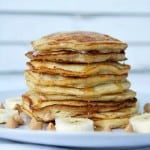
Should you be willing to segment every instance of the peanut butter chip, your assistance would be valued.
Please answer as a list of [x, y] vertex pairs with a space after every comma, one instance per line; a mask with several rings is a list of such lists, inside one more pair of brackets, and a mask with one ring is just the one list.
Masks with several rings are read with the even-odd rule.
[[47, 130], [52, 130], [52, 131], [56, 130], [54, 124], [53, 123], [49, 123], [46, 129]]
[[38, 130], [42, 129], [43, 125], [43, 122], [37, 121], [36, 119], [32, 118], [30, 123], [29, 124], [29, 128], [33, 130]]
[[132, 125], [130, 124], [129, 124], [125, 127], [124, 131], [127, 132], [134, 132], [133, 129]]
[[112, 130], [110, 126], [106, 126], [103, 131], [109, 132], [113, 131]]
[[14, 115], [13, 118], [19, 125], [23, 125], [24, 124], [24, 120], [22, 119], [20, 115], [16, 114], [18, 115]]
[[14, 108], [16, 110], [18, 110], [19, 115], [22, 111], [21, 106], [18, 104], [16, 104]]
[[19, 126], [18, 122], [15, 121], [13, 117], [11, 118], [10, 118], [7, 122], [5, 126], [9, 128], [17, 128]]
[[150, 111], [150, 103], [146, 103], [144, 106], [144, 112], [145, 112], [149, 113]]
[[4, 109], [4, 107], [2, 103], [0, 101], [0, 109]]

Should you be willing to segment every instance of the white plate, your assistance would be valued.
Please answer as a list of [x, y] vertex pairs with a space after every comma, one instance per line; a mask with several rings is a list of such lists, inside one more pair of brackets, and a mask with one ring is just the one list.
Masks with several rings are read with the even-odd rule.
[[[28, 127], [23, 127], [16, 129], [10, 129], [3, 127], [5, 126], [0, 126], [0, 138], [3, 138], [12, 140], [16, 141], [32, 143], [50, 145], [56, 146], [71, 147], [87, 147], [104, 148], [108, 147], [115, 148], [120, 148], [150, 146], [150, 134], [129, 133], [126, 133], [120, 130], [116, 130], [116, 131], [110, 133], [104, 132], [99, 132], [79, 133], [65, 133], [49, 131], [33, 131], [26, 128]], [[0, 95], [0, 99], [3, 99], [14, 96], [17, 96], [23, 92], [21, 91], [12, 91], [10, 92], [1, 92]], [[142, 108], [144, 103], [148, 102], [149, 99], [150, 101], [150, 94], [146, 93], [148, 94], [139, 94], [138, 97], [140, 103], [140, 107]]]

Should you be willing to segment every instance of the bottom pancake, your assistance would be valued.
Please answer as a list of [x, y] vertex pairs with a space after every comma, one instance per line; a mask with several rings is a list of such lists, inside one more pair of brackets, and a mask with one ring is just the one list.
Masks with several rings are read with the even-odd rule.
[[97, 131], [101, 131], [102, 129], [102, 132], [104, 128], [109, 126], [110, 129], [122, 128], [126, 128], [125, 127], [129, 122], [129, 118], [131, 117], [126, 117], [128, 118], [119, 118], [106, 120], [96, 119], [98, 120], [93, 120], [94, 122], [95, 130]]
[[[94, 122], [95, 130], [102, 130], [107, 126], [109, 126], [111, 128], [122, 128], [126, 126], [128, 124], [129, 118], [137, 113], [137, 104], [135, 104], [132, 106], [120, 109], [116, 111], [104, 112], [96, 112], [90, 113], [79, 111], [71, 111], [73, 110], [67, 111], [55, 109], [53, 109], [50, 111], [53, 116], [52, 118], [51, 116], [51, 121], [59, 117], [59, 118], [70, 117], [88, 118], [93, 120]], [[23, 105], [22, 108], [23, 111], [29, 116], [36, 119], [36, 120], [46, 122], [48, 121], [44, 120], [45, 114], [42, 116], [39, 115], [30, 109], [31, 108], [27, 106], [29, 105]], [[47, 113], [49, 113], [48, 110]]]
[[48, 113], [49, 114], [53, 117], [52, 118], [59, 117], [80, 117], [80, 116], [88, 118], [99, 118], [103, 119], [108, 118], [122, 117], [122, 116], [135, 111], [136, 109], [136, 99], [132, 100], [129, 100], [121, 104], [112, 105], [107, 106], [102, 104], [100, 105], [90, 106], [92, 105], [82, 106], [63, 105], [57, 104], [52, 105], [42, 108], [39, 109], [31, 107], [31, 105], [25, 101], [24, 102], [24, 97], [23, 99], [23, 103], [22, 105], [23, 111], [28, 112], [29, 116], [33, 117], [40, 121], [49, 121], [52, 119], [50, 118], [49, 120], [45, 119], [45, 117]]

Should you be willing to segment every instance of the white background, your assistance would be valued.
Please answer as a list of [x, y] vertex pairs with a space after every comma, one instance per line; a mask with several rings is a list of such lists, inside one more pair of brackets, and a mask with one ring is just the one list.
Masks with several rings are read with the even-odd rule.
[[32, 49], [30, 45], [30, 41], [34, 40], [44, 35], [60, 31], [83, 30], [97, 31], [98, 32], [109, 34], [129, 44], [129, 46], [126, 52], [128, 59], [127, 63], [132, 66], [132, 70], [129, 78], [132, 83], [135, 90], [145, 91], [145, 90], [149, 91], [150, 83], [150, 0], [0, 0], [0, 91], [13, 90], [18, 89], [22, 89], [26, 88], [24, 79], [23, 72], [26, 68], [25, 63], [28, 59], [23, 55], [28, 51]]

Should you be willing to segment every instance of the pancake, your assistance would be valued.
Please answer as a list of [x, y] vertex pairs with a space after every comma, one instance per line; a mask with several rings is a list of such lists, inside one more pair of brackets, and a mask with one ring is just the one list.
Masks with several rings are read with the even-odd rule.
[[104, 128], [109, 126], [109, 128], [113, 129], [120, 128], [124, 128], [128, 125], [129, 121], [129, 118], [131, 117], [126, 117], [128, 118], [123, 118], [109, 119], [103, 120], [99, 119], [93, 120], [94, 122], [95, 130], [98, 131], [103, 131]]
[[56, 105], [60, 105], [75, 106], [81, 106], [96, 107], [98, 106], [99, 108], [99, 106], [104, 107], [112, 107], [117, 106], [121, 104], [133, 102], [135, 101], [135, 98], [125, 100], [121, 101], [113, 102], [115, 101], [106, 101], [108, 102], [104, 101], [81, 101], [83, 100], [79, 101], [69, 100], [70, 101], [66, 100], [60, 100], [62, 101], [58, 100], [59, 101], [54, 100], [44, 101], [45, 102], [41, 101], [42, 102], [37, 101], [31, 97], [30, 97], [26, 95], [21, 96], [23, 97], [23, 102], [29, 105], [31, 108], [36, 109], [40, 109], [44, 107]]
[[133, 99], [136, 95], [136, 93], [135, 92], [131, 90], [128, 90], [121, 93], [118, 93], [102, 95], [97, 97], [85, 97], [84, 95], [82, 96], [63, 95], [62, 94], [60, 95], [50, 95], [39, 93], [33, 91], [29, 91], [22, 95], [25, 95], [23, 96], [30, 98], [28, 99], [32, 99], [33, 103], [38, 103], [52, 101], [68, 101], [72, 100], [77, 101], [104, 101], [102, 102], [107, 101], [105, 102], [109, 101], [113, 101], [115, 102], [119, 101], [119, 102], [129, 99]]
[[128, 81], [116, 83], [110, 83], [96, 86], [92, 88], [77, 89], [77, 88], [60, 87], [56, 86], [43, 86], [37, 85], [33, 83], [31, 82], [33, 81], [27, 81], [27, 86], [28, 86], [30, 90], [41, 93], [46, 94], [55, 94], [62, 95], [60, 94], [65, 95], [70, 95], [90, 97], [95, 97], [100, 96], [105, 94], [118, 93], [122, 92], [129, 89], [130, 87], [130, 83]]
[[100, 75], [92, 76], [85, 78], [79, 78], [69, 77], [65, 77], [58, 75], [53, 75], [41, 73], [37, 73], [32, 71], [33, 70], [28, 70], [24, 72], [26, 73], [25, 74], [26, 80], [30, 80], [31, 81], [35, 84], [37, 84], [43, 86], [59, 86], [66, 87], [83, 88], [87, 88], [96, 86], [101, 84], [113, 82], [125, 81], [127, 77], [127, 74], [119, 75]]
[[37, 40], [32, 42], [32, 47], [33, 45], [34, 50], [47, 50], [52, 51], [58, 49], [68, 49], [74, 51], [78, 51], [82, 50], [86, 51], [93, 50], [99, 50], [99, 51], [104, 53], [113, 52], [121, 52], [119, 51], [124, 50], [127, 48], [127, 44], [122, 42], [119, 40], [107, 35], [94, 32], [76, 31], [78, 32], [61, 32], [48, 35], [41, 38]]
[[[131, 110], [131, 114], [127, 114], [129, 115], [125, 117], [120, 117], [116, 118], [108, 119], [90, 118], [88, 119], [92, 119], [94, 122], [95, 129], [96, 131], [100, 131], [104, 129], [107, 125], [108, 126], [113, 129], [114, 128], [124, 128], [129, 122], [129, 118], [135, 114], [137, 113], [132, 113], [132, 112]], [[83, 118], [87, 118], [87, 115], [81, 112], [76, 112], [76, 114], [73, 114], [75, 113], [65, 111], [53, 110], [53, 113], [58, 117], [62, 116], [65, 117], [65, 116], [67, 117], [69, 116]], [[26, 114], [32, 118], [34, 118], [39, 121], [42, 121], [47, 122], [47, 120], [45, 121], [43, 120], [44, 116], [38, 116], [38, 114], [34, 113], [29, 109], [26, 107], [24, 107], [22, 106], [23, 113], [24, 111]], [[128, 110], [127, 112], [129, 113], [129, 108], [127, 108]], [[134, 105], [133, 107], [135, 107]]]
[[111, 62], [100, 63], [88, 64], [66, 64], [44, 61], [31, 61], [26, 64], [35, 72], [43, 73], [54, 74], [59, 74], [63, 76], [69, 76], [82, 77], [86, 77], [94, 75], [103, 74], [113, 74], [118, 75], [127, 74], [130, 68], [130, 66], [128, 65]]
[[[129, 118], [133, 115], [135, 114], [133, 114], [129, 115], [129, 116], [125, 118], [126, 117], [119, 118], [107, 119], [103, 119], [103, 120], [98, 118], [94, 120], [95, 119], [90, 118], [88, 119], [92, 119], [94, 123], [95, 129], [96, 131], [100, 131], [104, 129], [107, 125], [108, 126], [113, 129], [116, 128], [124, 128], [129, 122]], [[32, 118], [34, 118], [39, 121], [43, 121], [43, 119], [38, 116], [34, 113], [33, 113], [29, 110], [26, 109], [22, 107], [22, 109], [26, 114]], [[83, 115], [79, 113], [80, 114], [77, 114], [73, 117], [83, 118], [87, 118], [87, 116], [85, 115]], [[68, 112], [61, 112], [61, 115], [66, 116], [70, 116], [72, 115]], [[59, 112], [58, 110], [57, 112]]]
[[99, 131], [104, 129], [104, 128], [109, 126], [111, 129], [120, 128], [125, 128], [125, 127], [129, 122], [129, 118], [137, 114], [138, 112], [138, 106], [136, 103], [135, 105], [127, 108], [120, 109], [119, 111], [115, 111], [102, 113], [95, 114], [89, 119], [92, 119], [94, 122], [94, 126], [96, 127], [95, 130]]
[[64, 50], [61, 50], [57, 51], [31, 51], [27, 53], [26, 52], [26, 56], [32, 60], [36, 60], [49, 61], [54, 62], [71, 63], [92, 63], [108, 61], [121, 61], [126, 60], [126, 58], [124, 52], [116, 53], [99, 53], [99, 51], [86, 52], [82, 51], [79, 52], [75, 51]]
[[[136, 112], [136, 100], [134, 99], [133, 101], [129, 100], [128, 102], [118, 105], [109, 107], [99, 106], [95, 107], [87, 106], [78, 106], [60, 105], [53, 105], [38, 109], [34, 109], [30, 107], [27, 103], [23, 103], [22, 105], [22, 109], [26, 112], [28, 112], [28, 114], [31, 118], [32, 117], [34, 116], [37, 120], [46, 122], [54, 119], [57, 117], [76, 117], [89, 118], [96, 121], [100, 120], [111, 119], [127, 117]], [[45, 119], [45, 115], [48, 113], [50, 113], [52, 117], [51, 116], [50, 120]]]
[[137, 113], [138, 107], [136, 103], [135, 105], [134, 105], [130, 107], [123, 108], [116, 111], [106, 112], [97, 113], [97, 112], [90, 114], [89, 113], [89, 118], [92, 118], [90, 119], [97, 121], [95, 120], [99, 120], [102, 119], [100, 120], [108, 119], [106, 120], [118, 118], [122, 118], [126, 117], [125, 118]]

